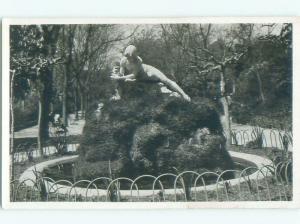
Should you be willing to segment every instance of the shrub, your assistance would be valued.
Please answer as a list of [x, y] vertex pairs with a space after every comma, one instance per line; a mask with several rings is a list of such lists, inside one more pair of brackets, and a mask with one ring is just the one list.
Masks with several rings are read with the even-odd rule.
[[248, 142], [246, 146], [252, 148], [263, 148], [264, 139], [265, 139], [264, 133], [262, 128], [258, 127], [254, 127], [252, 130], [251, 135], [251, 139], [253, 139], [249, 142]]
[[22, 108], [21, 102], [17, 103], [15, 101], [13, 110], [14, 114], [14, 130], [16, 131], [29, 127], [36, 125], [38, 120], [38, 101], [37, 97], [33, 96], [25, 100], [25, 106], [26, 107]]
[[177, 150], [175, 150], [175, 155], [176, 165], [177, 169], [184, 171], [185, 170], [197, 170], [200, 168], [205, 168], [209, 170], [222, 169], [220, 170], [233, 169], [233, 162], [230, 156], [224, 147], [224, 140], [222, 137], [215, 135], [205, 135], [201, 144], [183, 144], [179, 146]]

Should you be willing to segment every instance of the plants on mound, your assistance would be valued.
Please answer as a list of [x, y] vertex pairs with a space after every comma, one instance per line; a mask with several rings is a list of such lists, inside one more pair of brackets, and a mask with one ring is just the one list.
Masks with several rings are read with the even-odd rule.
[[200, 168], [205, 168], [212, 171], [215, 169], [219, 169], [223, 170], [232, 169], [233, 167], [233, 162], [228, 152], [224, 148], [224, 140], [222, 137], [215, 135], [204, 135], [202, 144], [183, 144], [179, 146], [177, 150], [175, 150], [175, 158], [177, 162], [176, 166], [178, 170], [197, 170]]
[[[171, 170], [174, 165], [180, 163], [179, 157], [174, 157], [176, 149], [194, 135], [197, 129], [206, 127], [212, 135], [221, 136], [222, 130], [214, 101], [204, 98], [196, 98], [190, 103], [178, 98], [150, 96], [146, 94], [146, 96], [132, 96], [133, 98], [110, 102], [104, 102], [104, 106], [101, 113], [101, 117], [97, 119], [95, 113], [89, 113], [87, 119], [79, 149], [80, 155], [80, 159], [76, 164], [79, 176], [88, 177], [92, 173], [102, 175], [101, 170], [109, 170], [104, 164], [110, 161], [113, 169], [114, 163], [118, 164], [114, 172], [125, 174], [132, 176], [148, 173], [149, 174], [156, 174]], [[214, 159], [216, 158], [213, 154], [210, 158], [213, 165], [217, 166]], [[193, 162], [201, 167], [201, 162]], [[194, 156], [195, 159], [200, 157]], [[194, 151], [195, 154], [199, 152]]]

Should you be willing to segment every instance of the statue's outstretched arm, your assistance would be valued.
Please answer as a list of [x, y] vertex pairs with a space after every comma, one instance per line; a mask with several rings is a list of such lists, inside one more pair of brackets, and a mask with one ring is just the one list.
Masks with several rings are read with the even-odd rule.
[[126, 80], [124, 81], [131, 80], [135, 80], [135, 75], [133, 74], [128, 74], [130, 75], [116, 76], [111, 76], [112, 79], [119, 80]]

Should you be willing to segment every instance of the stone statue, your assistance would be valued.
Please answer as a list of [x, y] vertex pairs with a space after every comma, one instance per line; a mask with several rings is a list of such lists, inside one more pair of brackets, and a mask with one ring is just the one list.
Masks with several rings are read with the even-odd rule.
[[[144, 82], [155, 82], [159, 84], [162, 93], [167, 93], [171, 95], [169, 96], [174, 96], [179, 97], [180, 95], [184, 99], [189, 102], [191, 101], [190, 97], [185, 93], [177, 83], [171, 80], [164, 74], [156, 68], [150, 65], [144, 64], [141, 58], [137, 54], [137, 50], [135, 46], [129, 45], [125, 50], [124, 55], [120, 62], [120, 70], [118, 75], [116, 72], [115, 67], [111, 76], [111, 80], [123, 80], [126, 82], [133, 82], [137, 81]], [[118, 90], [116, 88], [115, 92], [115, 96], [111, 99], [117, 99], [117, 100], [121, 98]]]

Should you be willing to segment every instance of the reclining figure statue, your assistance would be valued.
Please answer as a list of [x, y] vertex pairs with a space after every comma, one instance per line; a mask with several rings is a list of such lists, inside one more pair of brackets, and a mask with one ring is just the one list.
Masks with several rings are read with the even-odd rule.
[[[123, 80], [127, 82], [140, 81], [148, 81], [157, 82], [161, 87], [161, 93], [168, 93], [172, 96], [180, 97], [180, 95], [184, 99], [189, 102], [191, 101], [190, 97], [185, 93], [177, 83], [171, 80], [158, 69], [150, 65], [144, 64], [141, 58], [137, 54], [137, 50], [135, 46], [129, 45], [125, 50], [124, 55], [121, 59], [119, 73], [117, 73], [118, 68], [114, 67], [113, 70], [113, 74], [111, 75], [111, 79], [116, 80]], [[118, 89], [115, 90], [115, 96], [111, 98], [118, 101], [121, 97], [118, 90]]]

